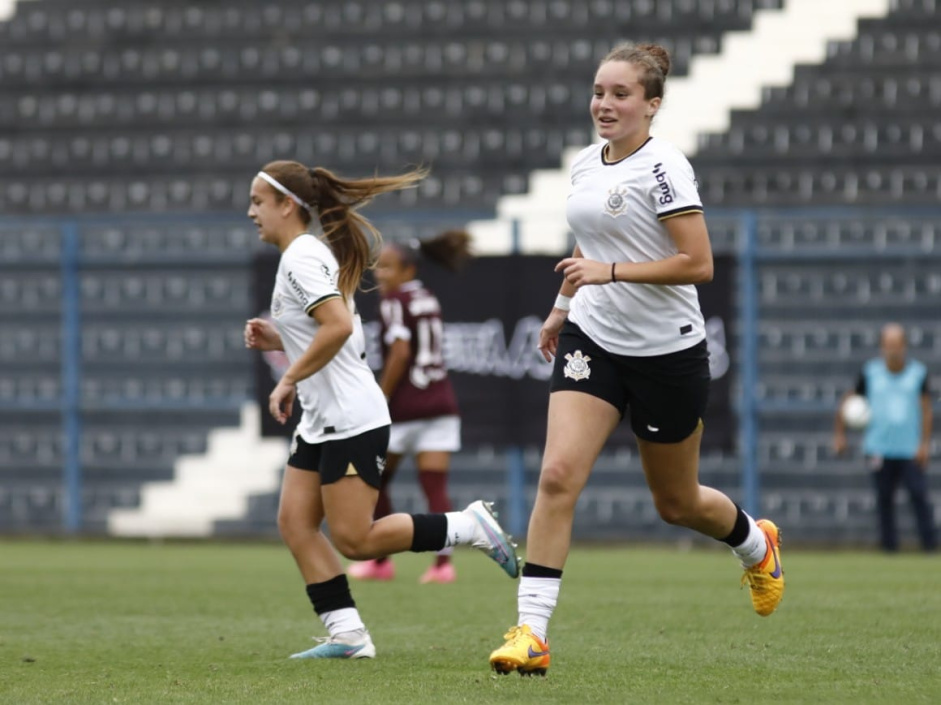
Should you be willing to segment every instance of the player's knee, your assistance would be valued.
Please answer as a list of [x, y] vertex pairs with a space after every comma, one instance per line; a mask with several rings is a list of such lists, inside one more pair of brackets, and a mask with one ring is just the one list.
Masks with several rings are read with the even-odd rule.
[[291, 511], [281, 508], [278, 513], [277, 522], [279, 532], [284, 542], [291, 547], [304, 533], [306, 524], [302, 517]]
[[669, 497], [665, 498], [655, 498], [655, 505], [659, 515], [666, 523], [679, 526], [688, 526], [696, 516], [695, 507], [690, 503], [685, 501], [679, 497]]
[[576, 495], [577, 491], [571, 480], [571, 469], [560, 463], [547, 462], [542, 468], [539, 481], [539, 490], [541, 494], [556, 499], [562, 499]]
[[331, 541], [338, 552], [344, 557], [350, 560], [359, 561], [375, 558], [360, 537], [347, 532], [335, 530], [331, 529]]

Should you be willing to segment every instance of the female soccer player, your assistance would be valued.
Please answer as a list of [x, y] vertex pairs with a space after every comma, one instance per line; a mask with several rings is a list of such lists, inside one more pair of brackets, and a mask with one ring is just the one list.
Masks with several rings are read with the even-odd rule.
[[602, 447], [628, 408], [647, 483], [661, 518], [725, 542], [742, 563], [755, 610], [765, 616], [776, 609], [785, 586], [779, 558], [779, 530], [770, 520], [754, 520], [721, 492], [698, 484], [698, 460], [709, 381], [704, 325], [694, 284], [711, 281], [713, 269], [711, 246], [691, 166], [678, 149], [650, 135], [650, 124], [661, 104], [670, 63], [668, 52], [658, 45], [618, 46], [602, 60], [595, 77], [590, 113], [602, 142], [584, 149], [573, 164], [566, 216], [577, 241], [572, 257], [561, 260], [555, 269], [565, 275], [559, 295], [541, 331], [539, 347], [547, 361], [555, 357], [548, 413], [547, 438], [536, 499], [528, 530], [527, 560], [518, 592], [518, 623], [505, 635], [506, 643], [491, 654], [490, 665], [499, 673], [545, 674], [550, 661], [546, 627], [557, 602], [564, 564], [568, 553], [575, 505]]
[[[393, 513], [388, 487], [403, 455], [414, 455], [419, 480], [431, 512], [447, 512], [452, 508], [447, 493], [447, 478], [451, 453], [460, 450], [460, 418], [456, 398], [446, 370], [442, 349], [443, 326], [439, 301], [417, 278], [419, 261], [431, 261], [455, 272], [470, 256], [470, 235], [453, 229], [425, 241], [415, 240], [407, 244], [390, 243], [384, 246], [377, 261], [375, 273], [382, 299], [380, 305], [383, 364], [380, 385], [389, 402], [392, 421], [388, 454], [375, 513], [376, 520]], [[348, 572], [353, 577], [366, 580], [390, 580], [395, 576], [392, 560], [385, 557], [353, 565]], [[434, 563], [420, 578], [421, 583], [451, 583], [457, 578], [448, 547], [439, 552]]]
[[[306, 585], [307, 596], [330, 634], [318, 647], [293, 655], [297, 658], [372, 658], [376, 650], [355, 606], [343, 568], [334, 546], [348, 559], [365, 560], [405, 551], [437, 551], [447, 546], [470, 544], [485, 551], [512, 577], [518, 576], [518, 561], [514, 547], [485, 502], [476, 501], [461, 512], [416, 515], [396, 514], [372, 521], [388, 444], [390, 419], [386, 400], [365, 360], [365, 343], [361, 322], [352, 301], [364, 270], [372, 263], [372, 241], [380, 235], [356, 209], [376, 195], [412, 186], [425, 175], [421, 170], [394, 177], [345, 180], [322, 168], [309, 168], [292, 160], [267, 163], [251, 183], [249, 216], [258, 228], [261, 239], [282, 251], [270, 306], [272, 321], [249, 319], [244, 332], [247, 347], [260, 350], [284, 350], [291, 364], [269, 396], [269, 411], [278, 422], [285, 424], [297, 397], [303, 413], [295, 433], [283, 480], [278, 518], [280, 532], [294, 557]], [[325, 519], [330, 530], [330, 541], [320, 530]]]

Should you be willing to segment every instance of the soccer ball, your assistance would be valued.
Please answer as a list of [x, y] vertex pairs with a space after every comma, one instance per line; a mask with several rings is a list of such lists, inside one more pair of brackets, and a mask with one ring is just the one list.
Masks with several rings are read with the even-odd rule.
[[850, 395], [844, 402], [841, 409], [842, 418], [847, 427], [854, 429], [861, 429], [867, 426], [871, 417], [871, 411], [870, 406], [866, 398], [860, 395]]

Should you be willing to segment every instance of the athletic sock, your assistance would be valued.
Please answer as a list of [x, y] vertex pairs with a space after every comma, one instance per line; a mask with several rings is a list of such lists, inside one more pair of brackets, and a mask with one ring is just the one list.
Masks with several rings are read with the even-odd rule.
[[465, 545], [473, 542], [478, 523], [474, 516], [469, 513], [459, 511], [457, 512], [448, 512], [443, 515], [447, 521], [447, 530], [445, 547], [452, 547], [456, 545]]
[[449, 527], [450, 522], [445, 514], [412, 514], [413, 526], [413, 537], [410, 551], [417, 552], [437, 551], [448, 545]]
[[443, 513], [448, 512], [453, 508], [447, 494], [447, 487], [448, 473], [445, 471], [431, 471], [427, 470], [418, 472], [418, 479], [427, 500], [429, 511], [433, 513]]
[[546, 640], [548, 623], [557, 604], [563, 571], [529, 563], [525, 563], [518, 591], [518, 606], [519, 614], [518, 625], [528, 625], [535, 636], [544, 641]]
[[451, 562], [451, 556], [453, 552], [453, 547], [446, 547], [437, 552], [435, 563], [435, 567], [440, 567], [447, 564]]
[[736, 521], [730, 534], [721, 540], [731, 547], [732, 551], [741, 562], [743, 567], [751, 567], [761, 562], [767, 554], [767, 543], [765, 534], [758, 526], [754, 519], [736, 504], [737, 514]]
[[306, 591], [309, 599], [314, 609], [331, 636], [336, 636], [343, 633], [365, 628], [352, 597], [346, 574], [342, 574], [326, 582], [307, 584]]

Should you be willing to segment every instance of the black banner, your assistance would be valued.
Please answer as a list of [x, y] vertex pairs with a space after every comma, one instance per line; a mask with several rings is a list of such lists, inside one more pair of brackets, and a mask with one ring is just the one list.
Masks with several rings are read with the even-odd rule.
[[[445, 322], [444, 354], [462, 411], [464, 445], [544, 445], [550, 366], [536, 350], [539, 330], [560, 286], [560, 275], [552, 271], [560, 257], [522, 256], [484, 257], [472, 261], [459, 275], [452, 274], [428, 264], [419, 271], [422, 281], [439, 297]], [[716, 256], [714, 281], [699, 288], [700, 303], [705, 316], [713, 380], [705, 423], [704, 447], [732, 449], [735, 426], [731, 410], [729, 374], [730, 361], [725, 332], [731, 322], [734, 257]], [[263, 410], [263, 434], [280, 436], [294, 429], [296, 417], [282, 428], [267, 415], [267, 396], [286, 365], [283, 353], [256, 356], [256, 394]], [[379, 297], [377, 291], [358, 294], [357, 303], [364, 319], [370, 366], [380, 368], [377, 313]], [[258, 315], [266, 315], [279, 256], [275, 253], [256, 258], [255, 286]], [[614, 432], [609, 445], [634, 445], [628, 422]]]

